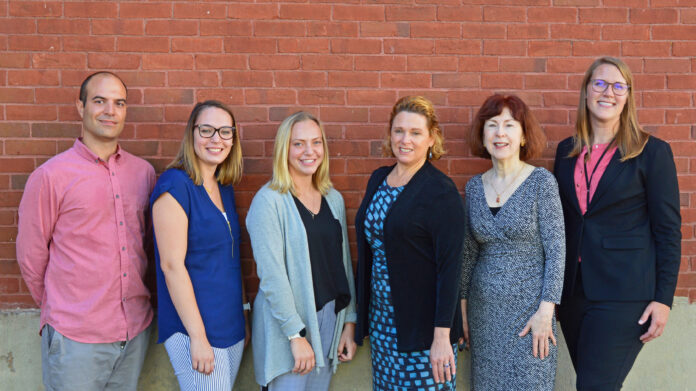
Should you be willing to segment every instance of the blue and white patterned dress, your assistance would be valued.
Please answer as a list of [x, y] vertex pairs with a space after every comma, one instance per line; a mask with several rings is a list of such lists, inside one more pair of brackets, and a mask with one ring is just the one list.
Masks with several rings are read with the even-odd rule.
[[404, 391], [418, 391], [455, 390], [455, 378], [450, 382], [436, 384], [432, 375], [428, 350], [408, 352], [399, 352], [397, 348], [396, 329], [394, 325], [394, 309], [392, 301], [383, 236], [383, 223], [389, 209], [404, 188], [387, 186], [386, 178], [375, 193], [366, 213], [365, 222], [365, 235], [373, 253], [369, 320], [373, 384], [374, 390]]

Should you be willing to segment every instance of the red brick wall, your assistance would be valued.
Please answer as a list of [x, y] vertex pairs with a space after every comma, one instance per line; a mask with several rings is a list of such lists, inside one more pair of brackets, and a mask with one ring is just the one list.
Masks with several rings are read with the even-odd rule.
[[[370, 171], [389, 161], [379, 158], [379, 147], [391, 105], [403, 94], [424, 94], [435, 103], [444, 128], [449, 154], [439, 165], [462, 189], [470, 176], [486, 169], [490, 163], [470, 157], [464, 139], [473, 114], [485, 97], [494, 92], [518, 93], [531, 106], [549, 135], [549, 147], [539, 164], [550, 167], [556, 143], [572, 133], [581, 75], [594, 58], [601, 55], [621, 56], [635, 72], [640, 122], [652, 133], [669, 141], [675, 154], [681, 191], [683, 252], [677, 295], [696, 299], [696, 131], [696, 0], [385, 0], [253, 2], [123, 1], [76, 2], [0, 0], [0, 308], [33, 307], [15, 260], [16, 211], [27, 175], [45, 160], [70, 146], [81, 129], [74, 103], [80, 81], [92, 71], [107, 69], [119, 73], [129, 85], [128, 123], [123, 134], [123, 147], [147, 159], [160, 171], [177, 150], [184, 121], [195, 101], [216, 97], [232, 106], [241, 125], [245, 158], [245, 177], [236, 194], [242, 217], [254, 193], [269, 177], [274, 132], [279, 121], [300, 107], [317, 114], [325, 124], [330, 141], [332, 180], [345, 197], [351, 221]], [[243, 253], [245, 277], [251, 294], [257, 290], [254, 266], [247, 240]]]

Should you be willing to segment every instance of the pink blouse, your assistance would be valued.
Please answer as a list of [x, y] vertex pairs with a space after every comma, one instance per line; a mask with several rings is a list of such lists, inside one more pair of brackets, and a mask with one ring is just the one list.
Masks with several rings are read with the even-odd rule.
[[580, 209], [583, 215], [586, 213], [589, 202], [594, 194], [600, 180], [617, 148], [616, 145], [605, 153], [592, 177], [592, 173], [599, 160], [609, 143], [604, 144], [597, 144], [592, 146], [593, 150], [587, 165], [587, 179], [591, 176], [590, 183], [590, 200], [587, 200], [587, 187], [586, 183], [584, 159], [587, 152], [587, 147], [584, 147], [577, 159], [574, 174], [575, 187]]

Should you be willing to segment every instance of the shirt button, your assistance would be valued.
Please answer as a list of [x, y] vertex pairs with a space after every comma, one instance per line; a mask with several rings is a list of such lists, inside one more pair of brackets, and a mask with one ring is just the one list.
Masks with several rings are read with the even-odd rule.
[[126, 249], [124, 245], [122, 248], [122, 251], [125, 251]]
[[123, 273], [123, 277], [126, 277], [127, 275], [127, 273]]
[[115, 196], [116, 199], [119, 199], [120, 197], [117, 193]]
[[120, 221], [119, 224], [121, 227], [123, 225], [123, 221]]
[[114, 176], [115, 176], [115, 172], [111, 172], [111, 175]]
[[124, 298], [123, 296], [122, 301], [125, 302], [126, 300], [125, 296]]

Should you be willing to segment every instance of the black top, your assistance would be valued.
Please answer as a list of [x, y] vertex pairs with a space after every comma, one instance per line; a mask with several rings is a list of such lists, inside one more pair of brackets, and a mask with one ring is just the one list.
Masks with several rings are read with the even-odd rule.
[[315, 215], [304, 206], [299, 199], [293, 196], [296, 205], [306, 230], [312, 272], [315, 303], [317, 311], [321, 310], [329, 301], [335, 300], [335, 312], [337, 313], [348, 305], [351, 297], [348, 283], [342, 261], [342, 249], [343, 241], [341, 224], [334, 218], [326, 199], [322, 197], [319, 213]]
[[554, 167], [554, 173], [558, 183], [563, 210], [566, 234], [566, 264], [562, 303], [569, 299], [574, 292], [577, 274], [580, 268], [578, 258], [582, 258], [582, 283], [586, 298], [595, 301], [655, 301], [671, 306], [677, 282], [681, 253], [681, 228], [680, 201], [676, 169], [670, 145], [656, 137], [650, 136], [642, 152], [636, 157], [622, 162], [619, 150], [615, 152], [599, 182], [585, 214], [580, 211], [574, 180], [574, 173], [577, 157], [567, 157], [574, 144], [572, 138], [565, 139], [558, 145]]
[[[392, 205], [384, 221], [384, 244], [394, 308], [394, 318], [397, 337], [397, 349], [403, 352], [430, 349], [433, 339], [434, 327], [451, 328], [450, 340], [453, 344], [461, 335], [461, 313], [458, 291], [464, 230], [464, 210], [461, 196], [452, 180], [427, 161], [412, 178]], [[365, 212], [376, 191], [394, 166], [378, 168], [371, 176], [355, 222], [358, 256], [356, 292], [357, 320], [355, 339], [359, 345], [368, 334], [369, 322], [368, 318], [371, 288], [372, 252], [364, 233]]]
[[494, 217], [495, 216], [496, 216], [499, 211], [500, 211], [501, 207], [489, 207], [490, 210]]

